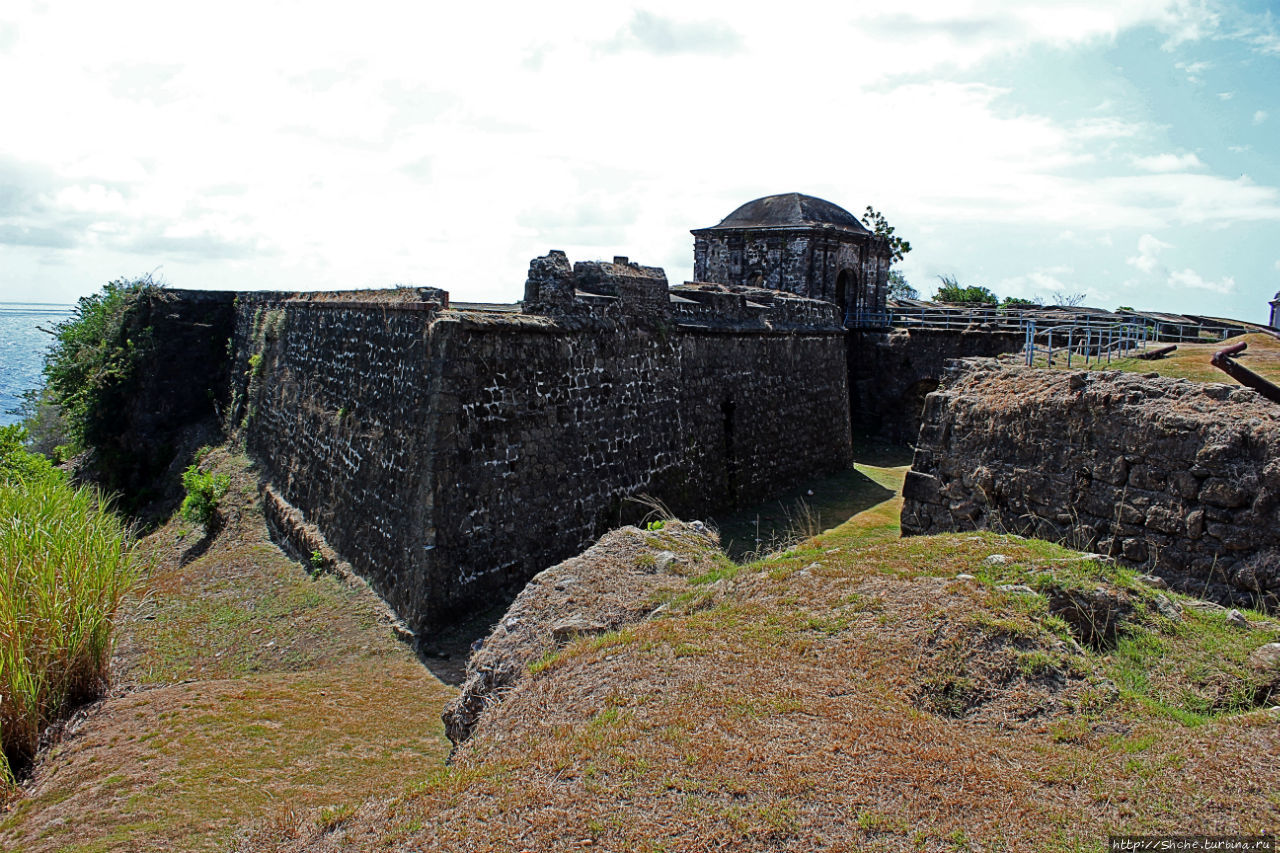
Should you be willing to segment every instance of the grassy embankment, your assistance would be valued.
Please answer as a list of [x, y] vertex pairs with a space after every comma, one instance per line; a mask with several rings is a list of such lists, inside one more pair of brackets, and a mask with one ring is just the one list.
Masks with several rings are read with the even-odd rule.
[[289, 559], [272, 544], [257, 506], [257, 476], [241, 456], [218, 449], [200, 463], [205, 470], [230, 476], [229, 490], [220, 500], [221, 525], [212, 537], [178, 515], [139, 543], [150, 562], [145, 576], [121, 609], [111, 695], [78, 719], [61, 742], [40, 756], [33, 777], [0, 820], [0, 851], [214, 851], [227, 849], [238, 827], [290, 810], [337, 823], [368, 798], [396, 793], [443, 762], [448, 749], [438, 714], [454, 690], [433, 677], [394, 635], [380, 603], [364, 585]]
[[[581, 639], [538, 663], [482, 722], [453, 765], [429, 774], [394, 799], [368, 802], [337, 826], [297, 813], [274, 816], [240, 850], [975, 850], [1103, 850], [1109, 833], [1265, 833], [1280, 822], [1280, 793], [1272, 764], [1280, 744], [1274, 694], [1245, 661], [1255, 647], [1280, 639], [1280, 626], [1253, 612], [1244, 628], [1180, 595], [1158, 592], [1128, 572], [1049, 543], [987, 533], [897, 539], [895, 496], [784, 552], [693, 578], [663, 617], [602, 636]], [[1100, 587], [1132, 609], [1114, 631], [1089, 641], [1049, 604], [1063, 593], [1087, 593]], [[903, 467], [859, 466], [859, 476], [893, 484]], [[759, 516], [797, 517], [780, 507]]]
[[83, 701], [97, 696], [105, 686], [117, 608], [137, 576], [136, 562], [127, 531], [97, 490], [73, 487], [44, 460], [21, 451], [24, 434], [18, 427], [0, 429], [0, 747], [0, 803], [11, 789], [15, 770], [21, 771], [35, 755], [42, 732]]
[[[31, 850], [294, 849], [636, 849], [1101, 849], [1107, 831], [1268, 831], [1280, 818], [1280, 793], [1270, 777], [1280, 726], [1259, 704], [1268, 700], [1243, 662], [1251, 649], [1280, 635], [1256, 613], [1248, 631], [1169, 593], [1183, 613], [1170, 619], [1153, 610], [1155, 593], [1132, 575], [1047, 543], [983, 534], [899, 540], [897, 521], [905, 456], [883, 453], [832, 481], [808, 484], [781, 502], [720, 522], [725, 536], [777, 541], [805, 515], [836, 525], [786, 551], [696, 576], [663, 618], [574, 643], [546, 660], [490, 714], [450, 768], [437, 714], [453, 690], [434, 679], [393, 639], [368, 591], [326, 573], [313, 577], [270, 545], [254, 504], [252, 471], [220, 451], [209, 464], [233, 476], [225, 527], [211, 543], [175, 520], [146, 542], [157, 562], [146, 596], [128, 609], [117, 666], [129, 693], [103, 703], [75, 736], [45, 760], [28, 795], [0, 824], [0, 843]], [[1110, 643], [1083, 644], [1047, 605], [1054, 591], [1103, 585], [1132, 601], [1135, 615]]]

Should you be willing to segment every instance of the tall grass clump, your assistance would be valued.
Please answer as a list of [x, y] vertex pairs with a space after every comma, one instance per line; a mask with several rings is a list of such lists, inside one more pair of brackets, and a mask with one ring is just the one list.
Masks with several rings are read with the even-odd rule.
[[114, 622], [118, 607], [138, 575], [138, 560], [127, 530], [98, 491], [90, 487], [73, 488], [60, 476], [0, 478], [0, 759], [0, 783], [12, 783], [14, 771], [29, 762], [37, 751], [41, 732], [77, 704], [100, 694], [106, 685]]

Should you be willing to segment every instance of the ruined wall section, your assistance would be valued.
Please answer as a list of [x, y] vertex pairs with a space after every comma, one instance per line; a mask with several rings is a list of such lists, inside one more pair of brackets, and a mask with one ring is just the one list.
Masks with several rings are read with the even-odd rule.
[[766, 496], [809, 474], [846, 467], [851, 461], [842, 329], [833, 306], [791, 297], [694, 286], [668, 290], [660, 270], [622, 263], [574, 265], [556, 253], [532, 265], [525, 313], [448, 310], [446, 293], [410, 290], [398, 300], [379, 303], [359, 294], [319, 295], [243, 294], [237, 306], [234, 422], [278, 495], [320, 531], [411, 626], [421, 631], [520, 588], [533, 574], [579, 551], [609, 528], [640, 518], [647, 510], [627, 499], [651, 494], [682, 515], [696, 516]]
[[438, 370], [431, 347], [430, 324], [447, 298], [442, 292], [425, 289], [387, 292], [375, 303], [368, 294], [242, 294], [236, 310], [233, 422], [278, 493], [324, 533], [330, 543], [367, 578], [399, 613], [421, 613], [433, 592], [430, 579], [415, 570], [432, 524], [430, 445], [427, 415]]
[[987, 528], [1060, 541], [1077, 548], [1109, 554], [1123, 564], [1149, 569], [1183, 591], [1237, 605], [1280, 607], [1280, 408], [1245, 388], [1129, 374], [1044, 371], [987, 366], [971, 366], [951, 384], [928, 397], [915, 460], [904, 487], [903, 530], [906, 535]]
[[873, 435], [892, 442], [906, 444], [914, 442], [920, 431], [921, 416], [926, 396], [937, 388], [953, 359], [978, 356], [987, 357], [1022, 351], [1024, 336], [982, 330], [900, 329], [889, 332], [853, 330], [849, 333], [847, 365], [850, 385], [850, 411], [854, 431]]
[[140, 300], [124, 318], [124, 335], [132, 342], [139, 359], [138, 369], [120, 383], [103, 389], [105, 406], [112, 412], [111, 423], [102, 425], [92, 439], [95, 451], [83, 472], [110, 492], [119, 492], [122, 508], [149, 523], [172, 512], [172, 501], [182, 498], [177, 475], [198, 446], [216, 441], [220, 419], [228, 403], [227, 343], [234, 321], [234, 293], [159, 288]]

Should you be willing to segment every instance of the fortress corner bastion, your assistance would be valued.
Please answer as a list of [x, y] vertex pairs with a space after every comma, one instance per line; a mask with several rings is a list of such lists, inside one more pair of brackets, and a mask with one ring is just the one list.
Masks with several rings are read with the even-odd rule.
[[315, 526], [413, 628], [421, 631], [518, 589], [535, 573], [580, 551], [607, 529], [638, 518], [645, 511], [628, 499], [650, 494], [686, 518], [763, 499], [807, 476], [851, 464], [845, 333], [835, 305], [791, 294], [715, 283], [668, 286], [663, 270], [628, 261], [570, 263], [562, 251], [532, 260], [522, 305], [451, 305], [447, 292], [429, 288], [337, 293], [241, 293], [235, 303], [229, 418], [264, 471], [280, 515], [300, 515]]

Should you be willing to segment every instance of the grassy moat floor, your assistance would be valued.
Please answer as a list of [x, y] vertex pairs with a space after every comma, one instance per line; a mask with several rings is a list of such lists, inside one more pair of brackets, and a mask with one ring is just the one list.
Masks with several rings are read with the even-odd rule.
[[[32, 851], [169, 850], [1103, 850], [1108, 833], [1262, 834], [1280, 828], [1280, 717], [1244, 662], [1256, 646], [1280, 640], [1280, 625], [1252, 612], [1245, 628], [1170, 592], [1163, 615], [1154, 592], [1133, 576], [1048, 543], [986, 533], [899, 539], [900, 486], [910, 457], [900, 449], [863, 445], [854, 470], [807, 485], [764, 507], [716, 520], [725, 547], [741, 561], [688, 584], [718, 591], [711, 603], [572, 644], [507, 694], [449, 766], [439, 711], [452, 695], [460, 660], [420, 663], [395, 637], [379, 603], [361, 584], [310, 571], [272, 546], [256, 507], [255, 477], [242, 460], [219, 450], [214, 463], [235, 477], [226, 527], [211, 543], [177, 520], [147, 538], [157, 567], [122, 625], [113, 695], [82, 713], [0, 821], [0, 849]], [[1102, 585], [1133, 607], [1126, 630], [1091, 647], [1048, 610], [1051, 596]], [[804, 531], [818, 534], [780, 552], [765, 553]]]

